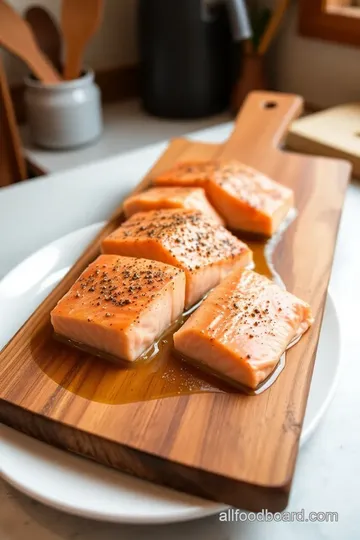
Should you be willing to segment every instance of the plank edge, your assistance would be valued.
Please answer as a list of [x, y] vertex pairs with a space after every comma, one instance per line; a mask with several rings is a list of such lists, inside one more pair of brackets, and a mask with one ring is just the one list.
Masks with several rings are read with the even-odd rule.
[[263, 509], [273, 512], [280, 512], [286, 508], [288, 502], [291, 483], [286, 483], [272, 487], [250, 484], [174, 462], [129, 446], [113, 442], [95, 435], [71, 427], [56, 420], [47, 418], [0, 399], [0, 422], [27, 435], [57, 448], [71, 452], [122, 472], [157, 484], [212, 501], [227, 504], [250, 511], [257, 512]]

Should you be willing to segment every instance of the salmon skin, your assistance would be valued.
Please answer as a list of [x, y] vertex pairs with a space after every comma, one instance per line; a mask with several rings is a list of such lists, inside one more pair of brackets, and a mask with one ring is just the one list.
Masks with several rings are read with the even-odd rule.
[[51, 320], [55, 333], [64, 340], [93, 349], [100, 355], [104, 352], [104, 357], [132, 362], [139, 358], [168, 327], [183, 313], [185, 294], [185, 274], [177, 268], [155, 261], [110, 255], [101, 255], [84, 271], [68, 292], [51, 312]]
[[224, 219], [226, 224], [230, 229], [250, 232], [270, 237], [276, 232], [294, 205], [294, 194], [292, 190], [278, 183], [256, 170], [238, 161], [213, 161], [188, 164], [180, 164], [168, 171], [153, 180], [154, 185], [187, 185], [191, 186], [200, 185], [205, 189], [208, 199], [217, 211]]
[[190, 307], [198, 301], [211, 289], [215, 286], [235, 267], [244, 267], [252, 263], [252, 252], [247, 245], [234, 236], [226, 229], [205, 216], [199, 211], [183, 209], [167, 209], [155, 211], [143, 212], [134, 215], [111, 234], [102, 241], [102, 252], [127, 256], [153, 259], [176, 266], [186, 273], [186, 282], [185, 307]]
[[131, 196], [124, 201], [124, 213], [127, 218], [138, 212], [153, 210], [177, 208], [183, 208], [199, 210], [205, 215], [213, 219], [218, 223], [224, 225], [224, 221], [211, 205], [207, 199], [204, 189], [199, 187], [155, 187], [143, 192]]
[[286, 349], [309, 328], [313, 321], [309, 305], [283, 289], [267, 278], [250, 270], [236, 269], [215, 288], [179, 330], [173, 336], [175, 349], [186, 359], [191, 359], [198, 365], [237, 385], [244, 385], [254, 390], [272, 373]]

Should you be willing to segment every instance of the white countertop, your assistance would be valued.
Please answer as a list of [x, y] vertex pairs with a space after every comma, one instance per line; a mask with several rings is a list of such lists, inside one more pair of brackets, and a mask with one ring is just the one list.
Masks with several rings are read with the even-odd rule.
[[[23, 540], [33, 538], [37, 540], [143, 540], [194, 539], [205, 538], [209, 540], [304, 540], [354, 540], [360, 538], [360, 510], [359, 493], [360, 469], [360, 431], [359, 427], [360, 393], [358, 388], [360, 375], [359, 317], [360, 293], [359, 283], [360, 267], [360, 253], [357, 247], [360, 230], [360, 184], [354, 182], [349, 186], [338, 242], [331, 283], [331, 291], [340, 319], [342, 343], [342, 372], [336, 394], [317, 432], [300, 452], [288, 510], [301, 511], [334, 511], [339, 513], [339, 523], [221, 523], [216, 516], [185, 524], [166, 526], [128, 526], [97, 523], [63, 514], [32, 501], [0, 481], [0, 540]], [[107, 218], [124, 194], [134, 186], [165, 148], [164, 143], [123, 155], [0, 190], [0, 233], [1, 237], [0, 276], [29, 254], [43, 245], [75, 229]], [[232, 126], [222, 125], [195, 135], [198, 139], [208, 141], [222, 141], [228, 134]]]
[[207, 128], [230, 120], [230, 113], [226, 112], [202, 119], [178, 120], [161, 119], [146, 113], [142, 108], [139, 100], [129, 100], [129, 101], [106, 104], [103, 108], [104, 131], [99, 139], [88, 145], [69, 151], [52, 151], [39, 148], [31, 143], [27, 126], [22, 126], [21, 133], [25, 155], [31, 162], [43, 171], [48, 173], [70, 169], [77, 166], [91, 163], [161, 141]]

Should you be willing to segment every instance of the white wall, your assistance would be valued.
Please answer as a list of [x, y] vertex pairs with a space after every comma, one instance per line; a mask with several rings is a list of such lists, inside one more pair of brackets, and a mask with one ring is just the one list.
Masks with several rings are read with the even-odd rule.
[[[297, 32], [298, 18], [297, 2], [293, 2], [282, 25], [281, 30], [269, 53], [270, 70], [272, 81], [277, 88], [284, 91], [297, 93], [303, 95], [308, 102], [323, 107], [332, 106], [340, 103], [360, 101], [360, 48], [339, 45], [335, 43], [301, 37]], [[277, 0], [261, 0], [263, 5], [273, 6]]]
[[[85, 56], [85, 62], [92, 67], [96, 69], [106, 69], [122, 65], [130, 65], [137, 62], [136, 39], [136, 0], [104, 0], [105, 6], [103, 22], [100, 30], [90, 43]], [[36, 5], [40, 5], [47, 8], [58, 22], [59, 19], [61, 0], [7, 0], [18, 12], [23, 13], [29, 6]], [[20, 83], [24, 75], [27, 71], [22, 62], [6, 53], [3, 53], [5, 61], [6, 69], [11, 84]]]

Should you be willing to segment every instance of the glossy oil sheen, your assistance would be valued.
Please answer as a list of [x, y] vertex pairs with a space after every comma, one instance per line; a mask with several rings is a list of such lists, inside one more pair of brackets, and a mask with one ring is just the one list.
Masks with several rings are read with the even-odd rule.
[[[33, 358], [47, 359], [37, 364], [54, 381], [71, 392], [90, 400], [111, 404], [122, 404], [195, 393], [223, 392], [232, 393], [241, 391], [252, 394], [257, 394], [267, 389], [278, 377], [285, 365], [285, 354], [272, 373], [257, 390], [253, 391], [241, 386], [233, 387], [225, 380], [220, 379], [213, 374], [200, 370], [177, 356], [173, 352], [173, 334], [197, 306], [196, 306], [182, 316], [139, 360], [132, 364], [127, 363], [122, 366], [97, 357], [88, 350], [82, 350], [80, 354], [67, 344], [53, 339], [44, 339], [44, 335], [33, 337], [31, 346], [34, 352]], [[247, 238], [242, 234], [238, 236], [245, 241], [253, 251], [255, 270], [282, 285], [281, 280], [271, 264], [272, 253], [279, 240], [279, 235], [269, 240]], [[47, 354], [36, 355], [36, 347], [43, 347], [46, 342]], [[49, 321], [48, 331], [51, 335], [53, 331]], [[82, 344], [72, 344], [78, 348], [82, 349]]]

